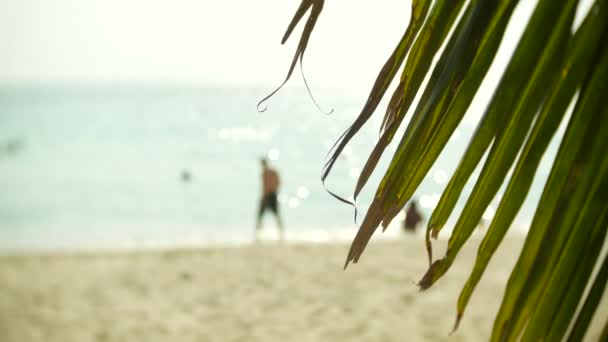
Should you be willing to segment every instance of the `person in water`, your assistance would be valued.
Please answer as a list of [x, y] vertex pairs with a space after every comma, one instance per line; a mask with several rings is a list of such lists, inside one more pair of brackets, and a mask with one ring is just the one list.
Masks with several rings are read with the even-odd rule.
[[180, 177], [182, 182], [185, 183], [190, 183], [191, 179], [192, 181], [192, 176], [189, 170], [185, 169], [183, 170], [182, 171]]
[[416, 201], [412, 200], [409, 205], [408, 209], [406, 211], [406, 216], [403, 225], [404, 231], [410, 233], [415, 233], [418, 225], [422, 220], [422, 214], [418, 211]]
[[266, 159], [262, 158], [261, 160], [262, 170], [262, 196], [260, 202], [256, 224], [255, 239], [258, 240], [258, 233], [261, 228], [262, 218], [265, 212], [268, 210], [272, 212], [276, 218], [279, 231], [280, 240], [284, 240], [284, 233], [283, 224], [279, 213], [277, 193], [278, 193], [280, 182], [279, 176], [276, 170], [270, 167]]

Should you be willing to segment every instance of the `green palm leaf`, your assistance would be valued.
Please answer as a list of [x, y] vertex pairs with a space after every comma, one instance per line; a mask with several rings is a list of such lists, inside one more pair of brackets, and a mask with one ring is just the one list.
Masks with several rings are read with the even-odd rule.
[[458, 303], [458, 320], [461, 317], [473, 291], [494, 252], [497, 248], [524, 201], [529, 190], [541, 158], [566, 113], [566, 109], [575, 92], [588, 72], [596, 55], [596, 51], [600, 42], [601, 34], [606, 25], [598, 22], [599, 16], [589, 16], [581, 26], [568, 49], [563, 66], [561, 67], [560, 82], [556, 82], [541, 111], [527, 140], [506, 190], [486, 235], [481, 243], [473, 271], [460, 296]]
[[478, 224], [485, 210], [499, 189], [525, 138], [548, 84], [552, 83], [555, 77], [554, 69], [559, 69], [562, 60], [560, 56], [568, 41], [576, 7], [576, 0], [569, 0], [564, 8], [531, 76], [521, 91], [517, 100], [512, 108], [512, 113], [505, 116], [501, 126], [502, 130], [498, 131], [488, 157], [480, 175], [457, 222], [454, 230], [448, 242], [448, 249], [444, 258], [434, 263], [420, 283], [423, 289], [427, 288], [447, 271], [461, 248], [468, 239]]
[[[471, 235], [489, 204], [505, 181], [507, 185], [495, 215], [479, 248], [475, 264], [458, 300], [456, 327], [462, 317], [476, 286], [526, 198], [543, 157], [561, 122], [567, 119], [567, 128], [540, 198], [521, 253], [511, 274], [492, 332], [492, 341], [515, 340], [580, 340], [585, 334], [605, 287], [607, 274], [606, 257], [602, 255], [608, 227], [608, 155], [604, 152], [608, 141], [608, 110], [602, 98], [608, 93], [608, 0], [596, 0], [576, 32], [572, 28], [575, 14], [580, 7], [579, 0], [539, 0], [522, 36], [461, 160], [444, 191], [428, 223], [425, 241], [430, 267], [419, 283], [422, 290], [431, 286], [446, 273]], [[333, 147], [322, 174], [324, 182], [343, 149], [374, 113], [400, 68], [404, 65], [400, 79], [385, 111], [380, 130], [380, 138], [366, 161], [354, 191], [355, 200], [369, 180], [381, 157], [401, 126], [418, 93], [420, 98], [350, 248], [345, 264], [358, 261], [371, 237], [381, 224], [385, 229], [414, 193], [437, 159], [463, 117], [495, 57], [507, 25], [511, 20], [518, 0], [470, 0], [463, 10], [464, 0], [413, 0], [412, 17], [402, 38], [380, 72], [366, 103], [356, 119]], [[433, 262], [430, 238], [438, 235], [452, 214], [465, 185], [486, 152], [488, 156], [451, 234], [445, 257]], [[297, 62], [301, 60], [324, 1], [303, 0], [285, 35], [284, 41], [310, 7], [312, 11], [285, 81], [289, 79]], [[573, 112], [568, 116], [567, 107], [579, 92]], [[444, 43], [444, 48], [433, 68], [432, 61]], [[603, 265], [595, 276], [593, 270], [599, 264]], [[429, 82], [422, 84], [428, 73]], [[608, 335], [606, 327], [602, 336]]]
[[[371, 116], [380, 102], [389, 86], [402, 64], [407, 54], [416, 35], [419, 31], [423, 23], [431, 3], [431, 0], [414, 0], [412, 3], [412, 18], [401, 40], [394, 51], [385, 64], [379, 74], [364, 106], [361, 112], [355, 121], [346, 131], [332, 149], [333, 151], [323, 170], [321, 179], [324, 182], [336, 161], [345, 147], [352, 138], [363, 126]], [[350, 203], [341, 197], [329, 192], [335, 197], [344, 202]], [[390, 107], [397, 105], [397, 101], [391, 101]], [[359, 191], [355, 190], [355, 199]], [[368, 173], [366, 177], [370, 177]]]
[[[588, 327], [594, 313], [598, 306], [605, 289], [606, 285], [608, 282], [608, 258], [604, 258], [602, 265], [595, 279], [585, 302], [579, 313], [577, 318], [568, 338], [568, 342], [580, 341], [582, 340]], [[604, 226], [608, 226], [608, 222], [605, 216], [603, 222]]]
[[[454, 21], [459, 10], [464, 2], [463, 0], [448, 1], [444, 0], [437, 0], [434, 5], [406, 61], [400, 82], [389, 103], [382, 127], [384, 131], [362, 170], [355, 188], [354, 197], [356, 198], [370, 177], [386, 147], [390, 144], [410, 105], [431, 63], [432, 58], [445, 38], [451, 25]], [[406, 136], [408, 136], [414, 121], [408, 126]], [[323, 176], [327, 177], [328, 173]]]
[[[600, 253], [606, 234], [606, 228], [608, 225], [608, 206], [605, 206], [602, 210], [601, 218], [595, 223], [586, 223], [592, 226], [592, 231], [588, 236], [584, 246], [575, 246], [575, 241], [571, 239], [571, 245], [569, 251], [579, 252], [576, 248], [583, 248], [583, 254], [577, 259], [575, 254], [566, 259], [564, 256], [562, 260], [577, 260], [573, 270], [570, 264], [570, 274], [567, 273], [567, 265], [561, 264], [562, 268], [555, 270], [553, 279], [570, 277], [562, 280], [567, 283], [567, 287], [561, 290], [560, 311], [554, 310], [556, 314], [552, 317], [547, 316], [544, 321], [540, 321], [539, 325], [543, 325], [544, 330], [536, 329], [536, 335], [546, 335], [548, 341], [561, 340], [564, 336], [572, 316], [578, 305], [588, 282], [590, 282], [591, 273]], [[546, 308], [539, 309], [538, 312], [548, 312]], [[605, 197], [602, 203], [607, 203]], [[529, 329], [533, 329], [532, 324]], [[608, 186], [608, 183], [602, 186]], [[554, 287], [552, 290], [557, 291]]]
[[435, 237], [446, 223], [467, 181], [496, 135], [498, 129], [502, 127], [503, 118], [511, 112], [514, 104], [539, 58], [545, 43], [551, 33], [561, 9], [565, 3], [560, 1], [541, 0], [535, 10], [498, 86], [490, 103], [479, 124], [463, 158], [441, 197], [439, 202], [428, 223], [428, 228]]
[[[351, 260], [357, 262], [369, 239], [390, 208], [386, 207], [386, 196], [391, 196], [383, 190], [392, 190], [391, 184], [402, 172], [408, 161], [416, 156], [414, 150], [421, 148], [413, 143], [422, 136], [428, 136], [442, 113], [434, 109], [443, 105], [447, 102], [443, 94], [448, 92], [447, 85], [453, 82], [456, 78], [456, 69], [462, 70], [466, 67], [464, 55], [472, 50], [466, 50], [465, 45], [475, 40], [471, 38], [471, 29], [465, 24], [468, 20], [461, 20], [454, 35], [450, 40], [435, 69], [423, 94], [423, 99], [427, 98], [429, 106], [419, 106], [414, 114], [414, 128], [411, 133], [404, 136], [384, 178], [376, 193], [374, 201], [362, 223], [359, 231], [353, 242], [346, 261], [346, 266]], [[478, 19], [482, 18], [481, 11], [485, 10], [481, 2], [477, 2], [476, 11], [465, 11], [465, 17], [470, 19], [474, 17]], [[456, 51], [450, 47], [460, 44], [460, 49]], [[448, 68], [452, 62], [459, 65], [454, 68]]]
[[[508, 282], [503, 301], [495, 322], [494, 331], [499, 337], [512, 331], [514, 335], [522, 329], [542, 292], [551, 268], [559, 258], [561, 250], [583, 204], [580, 200], [568, 212], [564, 208], [571, 200], [575, 190], [583, 179], [580, 171], [585, 165], [592, 141], [597, 135], [597, 125], [602, 106], [601, 94], [606, 92], [606, 80], [608, 76], [608, 49], [604, 48], [601, 61], [594, 69], [591, 80], [583, 88], [584, 93], [580, 97], [557, 155], [550, 175], [539, 203], [520, 257]], [[606, 159], [605, 153], [597, 157]]]

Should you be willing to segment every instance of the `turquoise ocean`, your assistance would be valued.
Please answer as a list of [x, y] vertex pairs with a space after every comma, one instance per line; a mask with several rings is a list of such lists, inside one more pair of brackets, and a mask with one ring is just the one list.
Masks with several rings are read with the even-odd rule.
[[[321, 170], [327, 153], [335, 141], [354, 119], [366, 97], [334, 90], [320, 90], [315, 94], [322, 107], [335, 109], [329, 116], [318, 111], [303, 88], [284, 89], [268, 101], [268, 111], [259, 114], [256, 103], [269, 92], [268, 88], [147, 86], [137, 85], [47, 85], [42, 86], [0, 86], [0, 252], [9, 253], [37, 250], [85, 250], [238, 244], [251, 243], [261, 186], [259, 158], [266, 156], [281, 175], [280, 209], [287, 228], [287, 239], [291, 241], [332, 241], [353, 239], [356, 229], [353, 208], [336, 200], [326, 192], [320, 180]], [[481, 113], [478, 109], [467, 116], [415, 196], [427, 219], [463, 152]], [[377, 139], [382, 113], [378, 112], [343, 154], [326, 184], [329, 188], [346, 197], [351, 195], [360, 170]], [[534, 186], [514, 225], [517, 232], [525, 230], [541, 192], [556, 145], [551, 145], [550, 157], [543, 161]], [[393, 153], [392, 146], [358, 201], [360, 220]], [[267, 214], [262, 237], [271, 241], [276, 237], [274, 219]], [[400, 235], [398, 219], [381, 237], [392, 238]], [[497, 201], [484, 215], [490, 220]], [[182, 180], [183, 171], [191, 175], [189, 183]], [[464, 193], [472, 191], [469, 183]]]

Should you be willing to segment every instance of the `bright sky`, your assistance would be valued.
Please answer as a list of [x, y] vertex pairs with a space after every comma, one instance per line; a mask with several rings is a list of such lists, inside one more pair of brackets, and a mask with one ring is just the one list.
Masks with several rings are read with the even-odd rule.
[[[301, 0], [24, 0], [0, 0], [0, 82], [27, 81], [41, 82], [56, 81], [116, 81], [212, 84], [241, 84], [278, 85], [284, 76], [295, 49], [302, 25], [285, 47], [280, 45], [280, 38]], [[311, 84], [329, 86], [359, 86], [369, 88], [381, 66], [389, 55], [406, 28], [409, 18], [409, 0], [328, 0], [310, 42], [305, 58], [305, 71]], [[527, 18], [535, 1], [523, 0], [516, 18]]]
[[[280, 45], [280, 40], [287, 25], [299, 4], [299, 0], [6, 0], [0, 0], [0, 81], [47, 81], [51, 80], [84, 81], [144, 81], [249, 84], [277, 84], [284, 75], [291, 59], [302, 25], [285, 47]], [[409, 16], [409, 2], [401, 0], [385, 0], [382, 6], [374, 6], [370, 1], [354, 0], [329, 0], [318, 23], [305, 59], [306, 74], [317, 83], [330, 84], [332, 79], [367, 80], [375, 74], [398, 40], [407, 23]]]

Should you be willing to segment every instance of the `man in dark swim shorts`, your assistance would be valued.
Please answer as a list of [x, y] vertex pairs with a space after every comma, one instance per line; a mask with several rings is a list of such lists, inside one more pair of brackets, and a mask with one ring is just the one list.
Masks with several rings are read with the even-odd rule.
[[277, 194], [280, 182], [278, 173], [273, 169], [269, 167], [266, 160], [262, 158], [261, 163], [263, 171], [262, 174], [262, 180], [263, 192], [260, 204], [257, 218], [255, 239], [258, 240], [258, 233], [261, 228], [262, 218], [266, 210], [269, 210], [276, 216], [280, 240], [284, 240], [284, 231], [282, 221], [279, 212]]

